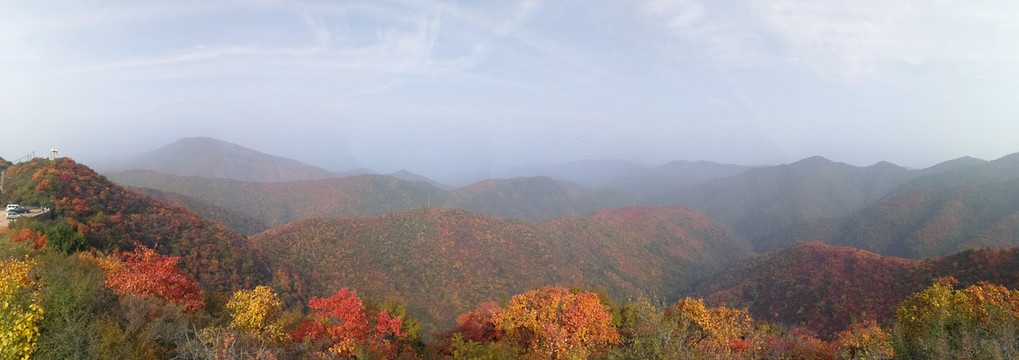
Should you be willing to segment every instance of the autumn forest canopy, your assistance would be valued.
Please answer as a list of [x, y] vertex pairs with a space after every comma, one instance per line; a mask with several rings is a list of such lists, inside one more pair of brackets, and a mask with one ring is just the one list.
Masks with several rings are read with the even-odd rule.
[[1019, 154], [990, 161], [962, 158], [924, 169], [908, 169], [884, 162], [861, 168], [817, 157], [773, 167], [748, 167], [700, 162], [674, 162], [666, 166], [611, 172], [594, 162], [584, 171], [563, 168], [529, 176], [489, 180], [454, 188], [411, 174], [337, 174], [243, 149], [219, 146], [231, 150], [188, 162], [195, 154], [169, 151], [130, 164], [134, 167], [102, 174], [69, 158], [0, 161], [3, 179], [0, 201], [35, 209], [0, 230], [0, 359], [100, 358], [257, 359], [351, 358], [364, 359], [860, 359], [1019, 358]]

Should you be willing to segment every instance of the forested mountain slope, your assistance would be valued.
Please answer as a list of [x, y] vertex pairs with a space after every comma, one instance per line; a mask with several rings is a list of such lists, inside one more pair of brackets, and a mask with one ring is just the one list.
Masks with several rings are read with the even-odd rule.
[[247, 236], [262, 232], [268, 230], [270, 227], [266, 222], [240, 211], [226, 208], [210, 204], [196, 198], [171, 192], [146, 188], [130, 187], [129, 189], [136, 192], [150, 196], [165, 203], [182, 207], [194, 213], [207, 219], [215, 221], [232, 229], [242, 235]]
[[704, 212], [749, 238], [763, 235], [780, 229], [786, 226], [814, 218], [846, 215], [877, 200], [916, 174], [910, 170], [885, 162], [866, 167], [857, 167], [819, 157], [812, 157], [790, 164], [749, 170], [734, 176], [693, 185], [671, 193], [657, 196], [659, 202], [689, 206]]
[[545, 177], [488, 180], [455, 190], [443, 190], [423, 181], [410, 181], [383, 175], [365, 175], [328, 179], [266, 183], [246, 182], [223, 179], [178, 176], [143, 170], [133, 170], [106, 174], [114, 181], [124, 185], [155, 189], [185, 195], [216, 206], [246, 214], [273, 227], [301, 219], [375, 216], [416, 207], [456, 207], [488, 215], [510, 218], [541, 219], [566, 215], [587, 213], [600, 209], [634, 205], [635, 199], [627, 194], [610, 190], [587, 190], [568, 184], [557, 182]]
[[723, 164], [707, 161], [673, 161], [663, 165], [646, 168], [639, 172], [620, 177], [607, 184], [606, 188], [621, 190], [631, 193], [644, 200], [647, 205], [655, 206], [662, 205], [655, 197], [674, 192], [689, 186], [704, 182], [725, 178], [743, 173], [747, 170], [764, 167]]
[[139, 244], [155, 249], [160, 253], [180, 256], [183, 269], [193, 274], [203, 286], [214, 290], [225, 291], [268, 281], [269, 275], [263, 255], [251, 242], [224, 226], [196, 215], [180, 207], [169, 205], [111, 182], [87, 167], [67, 158], [51, 160], [37, 158], [11, 167], [6, 172], [4, 201], [53, 208], [49, 217], [18, 220], [19, 226], [32, 226], [32, 221], [48, 221], [53, 223], [48, 246], [62, 248], [69, 251], [93, 248], [111, 251], [130, 250]]
[[970, 250], [943, 257], [919, 260], [880, 256], [871, 252], [810, 242], [796, 245], [789, 248], [747, 258], [731, 268], [702, 280], [689, 294], [707, 299], [711, 304], [727, 304], [734, 307], [747, 308], [755, 318], [795, 326], [802, 326], [825, 335], [844, 329], [852, 323], [872, 319], [888, 325], [896, 306], [910, 295], [930, 285], [936, 277], [951, 276], [960, 281], [960, 287], [972, 285], [982, 281], [1014, 288], [1019, 286], [1019, 248]]
[[1019, 156], [1011, 155], [997, 160], [915, 178], [903, 184], [880, 201], [843, 218], [832, 218], [796, 225], [754, 240], [759, 249], [780, 248], [792, 243], [815, 240], [835, 245], [847, 246], [875, 252], [883, 255], [913, 258], [926, 258], [945, 255], [975, 247], [1019, 247]]
[[540, 285], [603, 287], [619, 301], [646, 291], [663, 291], [681, 288], [752, 253], [747, 243], [703, 214], [684, 208], [651, 208], [633, 207], [600, 211], [592, 215], [563, 217], [539, 222], [501, 219], [449, 208], [418, 208], [372, 218], [313, 219], [294, 222], [252, 237], [275, 262], [293, 264], [295, 271], [290, 277], [295, 296], [309, 296], [346, 285], [372, 297], [399, 297], [413, 302], [411, 308], [428, 322], [441, 321], [446, 325], [459, 313], [467, 311], [480, 302], [501, 298]]

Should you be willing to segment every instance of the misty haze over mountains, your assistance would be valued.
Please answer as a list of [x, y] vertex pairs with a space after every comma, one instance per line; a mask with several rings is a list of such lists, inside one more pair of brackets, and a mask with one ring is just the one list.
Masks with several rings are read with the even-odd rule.
[[[185, 138], [137, 156], [104, 162], [96, 168], [103, 172], [142, 169], [158, 171], [167, 174], [261, 182], [316, 179], [378, 173], [369, 168], [327, 170], [291, 159], [263, 153], [224, 141], [205, 137]], [[676, 161], [656, 166], [645, 166], [619, 160], [580, 160], [561, 164], [538, 164], [518, 166], [475, 173], [455, 174], [416, 174], [403, 170], [388, 174], [406, 180], [423, 180], [440, 187], [459, 187], [490, 178], [506, 178], [542, 176], [571, 182], [590, 189], [608, 187], [635, 191], [639, 192], [647, 186], [664, 186], [654, 184], [676, 180], [691, 183], [707, 179], [732, 175], [752, 167], [712, 163], [704, 161]], [[327, 158], [331, 154], [321, 154]]]
[[784, 165], [751, 167], [699, 161], [674, 161], [660, 166], [643, 166], [616, 160], [588, 160], [555, 165], [533, 165], [502, 170], [500, 178], [477, 179], [474, 183], [458, 186], [443, 184], [420, 175], [403, 171], [388, 175], [373, 174], [366, 169], [337, 173], [210, 138], [185, 138], [124, 163], [120, 171], [106, 172], [109, 178], [119, 183], [144, 189], [154, 196], [183, 205], [239, 229], [246, 236], [293, 221], [310, 218], [375, 216], [419, 206], [455, 207], [491, 216], [534, 220], [589, 213], [595, 210], [637, 205], [656, 206], [682, 205], [694, 208], [723, 223], [751, 241], [757, 249], [767, 249], [813, 238], [796, 236], [775, 240], [773, 235], [812, 226], [812, 222], [848, 216], [884, 201], [889, 194], [908, 192], [910, 188], [943, 174], [950, 179], [973, 177], [981, 179], [993, 178], [993, 174], [1011, 174], [1010, 170], [995, 170], [1013, 156], [990, 162], [968, 157], [952, 160], [924, 169], [907, 169], [884, 161], [862, 168], [815, 156]]
[[[765, 164], [755, 166], [724, 164], [699, 160], [675, 160], [665, 164], [648, 166], [620, 160], [580, 160], [557, 164], [535, 164], [510, 167], [475, 173], [433, 176], [427, 173], [417, 174], [404, 170], [386, 174], [405, 180], [422, 180], [441, 188], [463, 187], [485, 179], [543, 176], [572, 183], [588, 189], [610, 188], [631, 192], [642, 197], [666, 192], [670, 188], [689, 185], [702, 181], [736, 175], [746, 170], [773, 166]], [[94, 165], [99, 172], [113, 172], [136, 169], [154, 170], [165, 174], [259, 182], [267, 182], [320, 179], [378, 173], [369, 168], [343, 169], [324, 169], [292, 159], [264, 153], [235, 144], [207, 137], [185, 138], [147, 152], [117, 160], [107, 160]], [[983, 161], [968, 156], [944, 163], [971, 164]], [[940, 163], [930, 169], [947, 166]], [[824, 159], [816, 156], [810, 159]]]

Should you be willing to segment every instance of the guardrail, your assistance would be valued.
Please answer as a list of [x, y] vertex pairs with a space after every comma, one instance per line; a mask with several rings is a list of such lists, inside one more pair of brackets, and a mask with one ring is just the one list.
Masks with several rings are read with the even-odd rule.
[[17, 164], [22, 162], [31, 160], [35, 158], [35, 151], [32, 151], [32, 152], [12, 162], [16, 164]]

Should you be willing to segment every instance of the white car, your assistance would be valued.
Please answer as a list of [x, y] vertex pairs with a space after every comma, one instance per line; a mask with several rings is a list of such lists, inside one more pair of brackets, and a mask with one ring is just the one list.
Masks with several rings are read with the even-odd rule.
[[18, 208], [20, 208], [20, 205], [16, 204], [8, 204], [6, 207], [6, 211], [8, 211], [9, 212]]
[[9, 220], [14, 220], [18, 219], [23, 216], [22, 215], [16, 212], [7, 212], [6, 215], [6, 219]]

